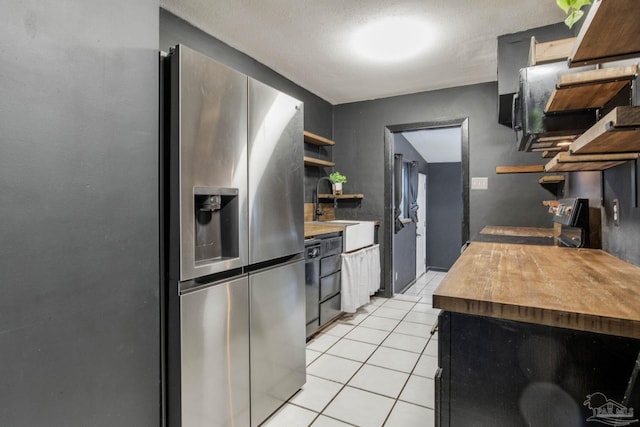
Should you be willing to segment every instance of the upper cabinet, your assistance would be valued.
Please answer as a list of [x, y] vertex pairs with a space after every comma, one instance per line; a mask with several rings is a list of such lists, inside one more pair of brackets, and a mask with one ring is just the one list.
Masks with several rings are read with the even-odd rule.
[[640, 19], [640, 8], [637, 0], [595, 0], [578, 35], [577, 41], [569, 58], [569, 63], [571, 67], [608, 62], [640, 56], [640, 40], [638, 26]]

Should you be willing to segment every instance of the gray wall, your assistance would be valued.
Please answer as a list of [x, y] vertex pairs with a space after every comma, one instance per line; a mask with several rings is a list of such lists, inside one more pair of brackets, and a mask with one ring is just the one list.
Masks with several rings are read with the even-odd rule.
[[4, 286], [0, 303], [0, 426], [53, 426], [158, 426], [160, 418], [158, 172], [158, 2], [154, 0], [76, 1], [64, 0], [53, 2], [27, 0], [2, 3], [0, 48], [2, 133], [0, 163], [0, 269]]
[[[637, 162], [629, 162], [603, 172], [604, 183], [603, 188], [603, 210], [602, 215], [603, 249], [615, 255], [624, 260], [640, 266], [640, 209], [637, 204], [638, 200], [634, 193], [638, 191], [638, 178], [636, 174], [640, 169]], [[618, 199], [620, 215], [618, 227], [613, 222], [613, 199]]]
[[365, 197], [359, 207], [338, 209], [338, 215], [343, 219], [355, 218], [384, 221], [381, 227], [384, 233], [391, 233], [384, 217], [385, 170], [384, 133], [385, 126], [424, 122], [469, 118], [469, 144], [470, 176], [489, 177], [489, 190], [470, 190], [470, 235], [472, 239], [486, 225], [535, 226], [551, 226], [550, 218], [540, 201], [550, 198], [550, 194], [537, 183], [539, 174], [495, 175], [495, 165], [543, 164], [538, 156], [517, 151], [513, 131], [497, 123], [497, 82], [480, 84], [335, 106], [334, 118], [334, 158], [338, 169], [349, 177], [350, 192], [363, 193]]
[[440, 270], [448, 270], [459, 257], [462, 238], [463, 205], [462, 186], [462, 165], [459, 161], [452, 163], [429, 163], [427, 183], [428, 187], [427, 195], [428, 199], [427, 222], [427, 267]]
[[[619, 166], [600, 172], [589, 172], [567, 173], [566, 197], [580, 197], [589, 198], [590, 207], [594, 206], [601, 207], [602, 239], [602, 246], [604, 250], [628, 262], [640, 266], [640, 209], [636, 204], [634, 193], [634, 180], [636, 190], [639, 186], [638, 177], [634, 174], [635, 162], [628, 162]], [[613, 223], [613, 199], [619, 199], [620, 218], [618, 227]]]
[[[406, 226], [393, 235], [393, 245], [394, 292], [398, 293], [415, 281], [416, 261], [416, 224], [412, 222], [404, 225]], [[428, 165], [422, 157], [408, 141], [399, 132], [394, 135], [394, 153], [399, 153], [403, 154], [403, 161], [407, 162], [416, 161], [419, 163], [419, 171], [426, 174]]]

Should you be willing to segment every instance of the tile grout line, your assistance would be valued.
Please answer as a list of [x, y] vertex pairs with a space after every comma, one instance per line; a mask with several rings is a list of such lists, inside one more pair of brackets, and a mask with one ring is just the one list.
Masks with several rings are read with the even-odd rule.
[[[345, 423], [353, 426], [354, 425], [343, 420], [338, 419], [325, 414], [323, 413], [328, 407], [335, 399], [344, 389], [349, 381], [355, 376], [366, 362], [367, 358], [361, 365], [353, 374], [344, 384], [336, 381], [333, 381], [337, 383], [342, 385], [341, 387], [320, 411], [312, 421], [310, 425], [311, 425], [322, 415]], [[343, 336], [338, 338], [336, 342], [330, 346], [315, 359], [310, 365], [314, 363], [319, 358], [323, 355], [327, 354], [336, 357], [341, 357], [339, 356], [335, 356], [327, 353], [328, 349], [329, 350], [344, 338], [345, 338], [344, 334]], [[351, 329], [347, 334], [355, 329], [360, 326], [363, 321], [371, 315], [369, 312], [365, 318]], [[385, 304], [383, 303], [371, 312], [373, 313], [381, 306]], [[328, 381], [332, 381], [326, 378], [318, 377]], [[352, 360], [351, 358], [346, 360]], [[373, 354], [376, 350], [371, 353]]]
[[[377, 307], [372, 312], [367, 314], [360, 322], [355, 325], [351, 325], [347, 323], [342, 323], [353, 327], [345, 334], [339, 337], [336, 337], [325, 332], [325, 334], [339, 339], [323, 351], [311, 350], [321, 353], [309, 365], [309, 366], [316, 362], [321, 356], [326, 355], [342, 358], [360, 363], [358, 369], [343, 383], [314, 375], [308, 374], [321, 379], [341, 384], [340, 388], [324, 407], [318, 412], [311, 410], [310, 411], [316, 413], [310, 425], [316, 422], [321, 415], [340, 422], [354, 426], [352, 424], [340, 419], [327, 415], [324, 412], [334, 401], [339, 394], [347, 387], [349, 383], [367, 363], [376, 351], [382, 347], [382, 343], [391, 335], [413, 310], [420, 301], [429, 297], [425, 295], [408, 295], [418, 299], [414, 301], [398, 299], [398, 301], [406, 302], [412, 304], [410, 309], [399, 319], [388, 318], [381, 316], [373, 316], [379, 318], [399, 321], [390, 331], [381, 330], [388, 333], [376, 346], [369, 356], [362, 362], [344, 357], [331, 354], [327, 352], [344, 339], [357, 342], [372, 344], [368, 342], [348, 338], [345, 336], [359, 327], [376, 330], [380, 330], [375, 328], [370, 328], [361, 324], [380, 308], [386, 305], [392, 298], [387, 298], [380, 304], [372, 304]], [[382, 394], [352, 386], [348, 387], [377, 395], [383, 397], [392, 399], [393, 403], [383, 422], [383, 425], [387, 423], [389, 418], [414, 372], [422, 356], [425, 356], [425, 351], [430, 342], [433, 340], [433, 334], [430, 334], [418, 357], [406, 379], [396, 398], [392, 398]], [[431, 281], [439, 276], [435, 275], [418, 291], [421, 293], [428, 287]], [[406, 374], [406, 372], [380, 366], [376, 365], [369, 365], [377, 367]], [[289, 401], [286, 402], [298, 407], [306, 410], [310, 410]], [[434, 409], [411, 402], [405, 402], [411, 404], [429, 409]], [[413, 352], [393, 347], [383, 347], [401, 351]], [[396, 333], [408, 336], [414, 336], [416, 335], [405, 334], [401, 332]], [[406, 321], [410, 323], [427, 324], [419, 322]], [[387, 308], [401, 310], [393, 307], [385, 307]], [[429, 296], [432, 296], [432, 289]]]
[[[328, 415], [324, 414], [324, 412], [331, 404], [342, 391], [346, 388], [348, 384], [357, 374], [376, 351], [381, 347], [381, 343], [389, 337], [393, 330], [387, 332], [387, 334], [384, 339], [380, 342], [372, 352], [365, 360], [364, 362], [360, 362], [361, 364], [359, 368], [350, 376], [342, 386], [336, 393], [323, 408], [314, 419], [311, 424], [313, 424], [319, 417], [321, 415], [327, 416], [331, 418], [337, 419]], [[356, 328], [361, 326], [362, 322], [367, 318], [371, 316], [372, 313], [385, 304], [386, 304], [387, 300], [377, 307], [373, 312], [368, 314], [365, 319], [353, 328], [352, 330]], [[338, 338], [340, 339], [326, 350], [328, 351], [332, 347], [342, 340], [345, 336]], [[377, 393], [374, 393], [368, 390], [362, 390], [368, 392], [388, 398], [388, 396], [381, 395]], [[390, 410], [391, 411], [395, 405], [395, 401]], [[360, 390], [362, 389], [355, 387], [351, 387]], [[342, 422], [347, 422], [342, 420], [338, 420]], [[409, 313], [410, 309], [404, 317]], [[351, 358], [346, 360], [352, 360]], [[372, 327], [368, 329], [373, 329]], [[339, 357], [338, 355], [334, 357]], [[326, 352], [321, 354], [327, 353]], [[352, 340], [355, 341], [357, 340]]]
[[[387, 415], [387, 416], [383, 422], [382, 427], [388, 422], [390, 416], [397, 404], [410, 379], [414, 372], [416, 367], [424, 353], [428, 345], [431, 340], [430, 336], [423, 348], [408, 377], [400, 391], [397, 398], [394, 402], [391, 409]], [[416, 406], [422, 406], [421, 404]], [[406, 403], [411, 403], [410, 401]]]
[[[341, 388], [325, 406], [316, 418], [317, 419], [320, 415], [324, 415], [324, 412], [340, 393], [347, 387], [349, 382], [353, 379], [377, 350], [382, 346], [381, 344], [389, 337], [412, 310], [418, 302], [403, 301], [412, 303], [412, 306], [399, 321], [397, 325], [392, 330], [388, 331], [387, 335], [380, 343], [376, 345], [376, 349], [371, 353], [349, 379], [345, 382]], [[398, 400], [410, 378], [418, 362], [430, 340], [428, 339], [418, 357], [410, 374], [409, 374], [396, 398], [392, 398], [388, 396], [368, 390], [365, 390], [357, 387], [351, 386], [350, 387], [387, 398], [392, 399], [393, 403], [383, 422], [382, 426], [387, 422], [388, 418], [396, 405]], [[389, 299], [378, 307], [379, 308], [385, 305]], [[367, 316], [368, 319], [377, 309]], [[342, 336], [336, 343], [346, 337]], [[361, 326], [362, 322], [361, 323], [355, 327]]]

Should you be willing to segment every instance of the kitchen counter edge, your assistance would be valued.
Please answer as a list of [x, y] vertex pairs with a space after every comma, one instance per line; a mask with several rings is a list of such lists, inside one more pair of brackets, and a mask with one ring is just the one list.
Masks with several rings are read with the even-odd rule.
[[447, 311], [489, 317], [640, 339], [640, 268], [617, 258], [601, 250], [591, 249], [577, 249], [543, 246], [478, 242], [472, 242], [450, 270], [433, 294], [433, 307]]

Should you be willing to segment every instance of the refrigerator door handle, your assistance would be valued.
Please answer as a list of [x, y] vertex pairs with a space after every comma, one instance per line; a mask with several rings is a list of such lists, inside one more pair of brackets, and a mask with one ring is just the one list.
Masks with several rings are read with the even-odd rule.
[[248, 266], [246, 270], [249, 274], [253, 274], [272, 269], [273, 268], [287, 265], [294, 264], [300, 261], [304, 261], [304, 253], [298, 253], [293, 255], [287, 256]]
[[178, 290], [178, 295], [182, 296], [193, 292], [212, 287], [225, 284], [242, 276], [246, 275], [241, 268], [220, 274], [218, 274], [213, 278], [208, 279], [210, 280], [197, 279], [181, 282], [179, 283]]

